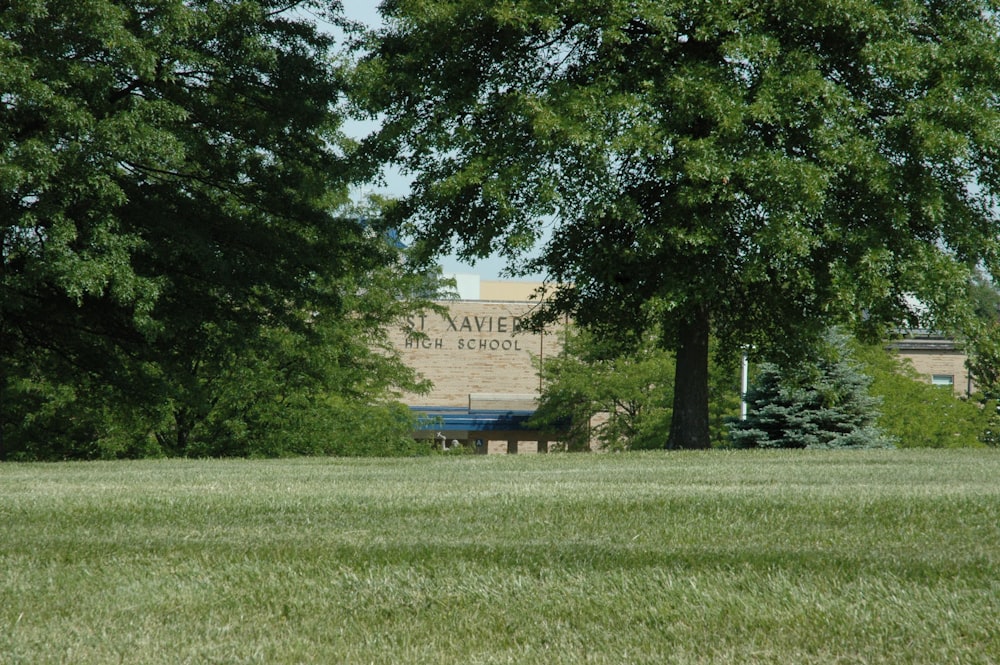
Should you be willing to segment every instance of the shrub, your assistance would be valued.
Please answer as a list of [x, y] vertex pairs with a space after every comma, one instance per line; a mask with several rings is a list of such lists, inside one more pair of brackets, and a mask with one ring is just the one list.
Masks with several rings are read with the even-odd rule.
[[935, 448], [978, 447], [992, 441], [998, 431], [997, 404], [994, 400], [958, 398], [949, 387], [931, 385], [919, 375], [910, 362], [879, 346], [858, 346], [855, 352], [872, 378], [871, 393], [882, 400], [879, 424], [901, 447], [930, 447]]

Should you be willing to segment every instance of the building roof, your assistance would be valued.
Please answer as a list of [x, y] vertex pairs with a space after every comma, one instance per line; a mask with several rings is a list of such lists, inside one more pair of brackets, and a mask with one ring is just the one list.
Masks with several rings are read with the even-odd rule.
[[908, 336], [891, 341], [886, 345], [891, 349], [901, 351], [931, 351], [962, 352], [962, 345], [952, 337], [941, 334], [925, 331], [913, 331]]

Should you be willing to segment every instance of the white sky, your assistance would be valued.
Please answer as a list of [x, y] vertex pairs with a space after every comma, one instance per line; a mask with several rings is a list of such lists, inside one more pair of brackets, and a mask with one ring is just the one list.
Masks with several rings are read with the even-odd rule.
[[[455, 256], [447, 256], [439, 259], [444, 273], [467, 273], [478, 274], [483, 279], [497, 279], [505, 264], [503, 259], [496, 257], [480, 260], [474, 265], [459, 261]], [[380, 21], [378, 11], [379, 0], [342, 0], [345, 15], [348, 19], [360, 21], [370, 24], [375, 24]], [[388, 170], [385, 176], [386, 183], [385, 187], [366, 187], [359, 190], [362, 195], [369, 193], [379, 193], [392, 196], [402, 196], [407, 192], [408, 182], [406, 177]], [[529, 276], [522, 279], [541, 279], [541, 276]], [[367, 129], [359, 125], [359, 132]]]

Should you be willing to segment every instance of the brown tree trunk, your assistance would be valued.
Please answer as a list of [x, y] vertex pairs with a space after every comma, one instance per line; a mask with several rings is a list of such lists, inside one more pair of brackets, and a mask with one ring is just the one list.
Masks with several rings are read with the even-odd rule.
[[708, 373], [710, 318], [708, 308], [700, 307], [679, 328], [675, 375], [673, 410], [670, 432], [666, 445], [667, 449], [701, 449], [710, 448], [708, 394]]

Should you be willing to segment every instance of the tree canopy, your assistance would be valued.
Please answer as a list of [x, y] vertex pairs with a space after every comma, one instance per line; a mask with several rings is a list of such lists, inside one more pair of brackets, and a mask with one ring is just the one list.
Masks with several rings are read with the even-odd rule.
[[[558, 287], [552, 306], [595, 330], [663, 330], [663, 346], [676, 351], [676, 387], [669, 447], [708, 446], [707, 371], [708, 337], [715, 334], [727, 348], [749, 344], [764, 356], [793, 350], [838, 319], [874, 335], [914, 317], [913, 295], [939, 323], [960, 310], [969, 276], [977, 264], [999, 273], [997, 196], [1000, 192], [1000, 52], [995, 0], [801, 0], [706, 2], [687, 0], [508, 0], [388, 0], [382, 4], [385, 27], [370, 36], [358, 79], [368, 85], [366, 109], [384, 118], [383, 128], [365, 147], [372, 161], [394, 161], [414, 176], [412, 192], [395, 210], [398, 219], [408, 221], [430, 249], [452, 248], [468, 257], [484, 256], [499, 248], [511, 258], [512, 270], [544, 270]], [[533, 260], [521, 256], [542, 237], [545, 243]]]
[[346, 83], [331, 34], [320, 30], [314, 16], [331, 11], [330, 3], [265, 0], [48, 1], [13, 0], [0, 11], [0, 330], [3, 340], [0, 452], [53, 446], [64, 435], [70, 456], [86, 455], [80, 442], [112, 437], [119, 428], [142, 441], [144, 431], [164, 453], [177, 454], [253, 453], [251, 441], [280, 403], [284, 417], [294, 419], [290, 405], [317, 405], [331, 393], [364, 403], [390, 395], [395, 386], [415, 387], [415, 378], [389, 353], [383, 330], [426, 292], [421, 278], [406, 275], [396, 243], [348, 207], [349, 185], [368, 176], [347, 161], [349, 145], [341, 131]]

